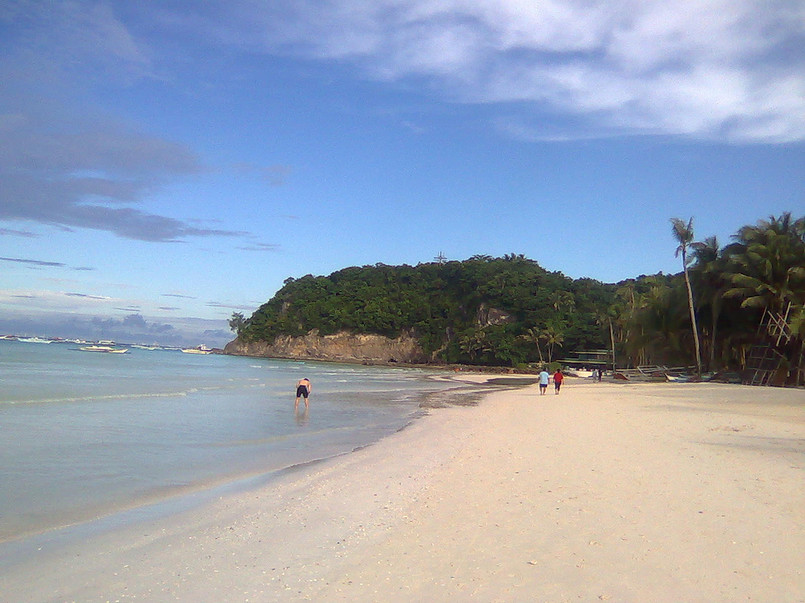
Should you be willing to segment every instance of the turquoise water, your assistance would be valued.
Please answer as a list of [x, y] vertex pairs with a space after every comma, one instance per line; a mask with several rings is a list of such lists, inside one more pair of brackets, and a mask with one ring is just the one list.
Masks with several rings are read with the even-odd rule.
[[[265, 476], [299, 464], [348, 452], [402, 428], [421, 412], [419, 405], [425, 395], [455, 386], [435, 379], [429, 371], [208, 355], [191, 355], [176, 351], [131, 349], [125, 354], [81, 353], [73, 343], [40, 344], [0, 340], [0, 542], [77, 523], [252, 476]], [[295, 382], [305, 376], [313, 381], [310, 412], [293, 412]]]

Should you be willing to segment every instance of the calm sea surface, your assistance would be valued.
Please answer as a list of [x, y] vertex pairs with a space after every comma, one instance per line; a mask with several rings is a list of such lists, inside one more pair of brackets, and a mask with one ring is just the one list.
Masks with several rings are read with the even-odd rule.
[[[265, 476], [299, 464], [348, 452], [402, 428], [421, 412], [418, 405], [425, 395], [456, 386], [433, 378], [429, 371], [193, 354], [176, 351], [131, 349], [125, 354], [87, 353], [68, 343], [39, 344], [0, 340], [0, 542], [174, 498], [178, 495], [254, 476]], [[294, 413], [295, 382], [305, 376], [313, 382], [310, 413]]]

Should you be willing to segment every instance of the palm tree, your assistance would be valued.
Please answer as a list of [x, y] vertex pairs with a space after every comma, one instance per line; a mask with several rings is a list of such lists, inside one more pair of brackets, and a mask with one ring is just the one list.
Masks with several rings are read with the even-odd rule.
[[693, 218], [691, 217], [687, 224], [682, 220], [678, 218], [671, 218], [672, 228], [673, 235], [679, 243], [675, 256], [677, 257], [681, 254], [682, 258], [684, 277], [687, 289], [689, 310], [693, 333], [697, 370], [697, 374], [702, 375], [700, 344], [694, 302], [693, 293], [688, 270], [688, 258], [687, 254], [688, 248], [693, 242]]
[[600, 328], [604, 329], [608, 328], [611, 347], [611, 359], [613, 371], [616, 367], [615, 344], [615, 340], [613, 322], [613, 315], [616, 311], [614, 307], [611, 307], [604, 311], [598, 311], [594, 312], [594, 318], [595, 322]]
[[562, 347], [564, 339], [564, 334], [560, 325], [554, 322], [549, 322], [547, 326], [542, 330], [541, 337], [546, 340], [546, 344], [548, 359], [548, 363], [552, 362], [553, 351], [556, 346]]
[[799, 383], [801, 376], [805, 374], [805, 338], [803, 334], [805, 330], [805, 217], [793, 220], [789, 211], [778, 217], [771, 216], [768, 220], [759, 221], [756, 226], [744, 226], [735, 236], [736, 242], [725, 249], [729, 257], [730, 271], [726, 276], [733, 286], [725, 292], [725, 296], [741, 299], [741, 308], [767, 309], [779, 319], [787, 319], [787, 328], [792, 339], [787, 345], [785, 354], [793, 365], [797, 376], [794, 382]]
[[477, 327], [471, 332], [466, 334], [460, 338], [459, 343], [461, 351], [466, 353], [473, 362], [481, 355], [492, 350], [486, 332], [483, 328]]
[[[610, 308], [608, 313], [614, 317], [614, 324], [618, 329], [618, 340], [624, 349], [628, 352], [633, 336], [633, 327], [637, 326], [636, 321], [637, 305], [637, 294], [635, 281], [630, 279], [617, 289], [615, 293], [616, 300]], [[631, 357], [632, 365], [636, 359], [633, 354]], [[613, 367], [615, 362], [614, 353], [614, 345], [613, 348]], [[614, 333], [611, 333], [611, 338], [614, 339]]]
[[755, 226], [744, 226], [736, 236], [737, 242], [727, 247], [732, 269], [727, 275], [734, 287], [725, 292], [725, 296], [743, 298], [741, 307], [766, 308], [783, 313], [788, 302], [798, 306], [805, 302], [805, 217], [792, 222], [791, 213], [784, 213], [779, 219], [773, 216], [767, 221], [761, 221]]
[[718, 337], [718, 325], [723, 305], [723, 295], [727, 288], [727, 284], [724, 277], [726, 262], [715, 236], [710, 236], [700, 243], [693, 243], [692, 246], [695, 263], [691, 270], [693, 278], [699, 285], [698, 293], [702, 302], [710, 308], [710, 331], [709, 370], [714, 370]]
[[573, 294], [567, 291], [562, 291], [560, 290], [553, 293], [550, 298], [551, 304], [554, 310], [558, 313], [562, 312], [563, 310], [572, 311], [575, 307], [576, 303]]
[[[663, 277], [653, 276], [644, 278], [643, 285], [649, 288], [636, 297], [637, 306], [633, 319], [635, 326], [634, 333], [629, 342], [629, 347], [637, 364], [664, 364], [674, 362], [680, 351], [680, 333], [682, 326], [682, 320], [680, 320], [678, 299], [675, 295], [676, 289], [668, 284]], [[683, 320], [689, 320], [686, 315]]]
[[540, 341], [543, 337], [542, 333], [534, 327], [528, 329], [522, 337], [530, 342], [532, 342], [536, 345], [538, 353], [540, 364], [544, 364], [544, 360], [541, 347], [540, 345]]

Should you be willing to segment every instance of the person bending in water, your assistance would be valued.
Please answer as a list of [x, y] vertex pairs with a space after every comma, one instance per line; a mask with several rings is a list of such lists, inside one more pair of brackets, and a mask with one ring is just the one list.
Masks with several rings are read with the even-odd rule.
[[300, 398], [304, 398], [305, 407], [306, 411], [309, 407], [308, 398], [311, 391], [312, 387], [310, 380], [305, 377], [297, 382], [296, 398], [295, 403], [295, 410], [298, 409]]

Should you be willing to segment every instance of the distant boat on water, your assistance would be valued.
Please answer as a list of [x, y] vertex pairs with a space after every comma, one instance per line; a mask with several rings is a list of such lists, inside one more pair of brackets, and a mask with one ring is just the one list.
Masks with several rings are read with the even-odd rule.
[[105, 345], [91, 345], [78, 348], [80, 351], [93, 352], [108, 353], [121, 354], [129, 352], [127, 348], [116, 348], [111, 346]]
[[202, 344], [194, 348], [184, 348], [181, 350], [183, 353], [194, 354], [211, 354], [212, 350], [206, 346]]
[[37, 337], [28, 337], [24, 338], [18, 338], [18, 341], [22, 342], [31, 343], [38, 343], [49, 344], [53, 341], [49, 339], [45, 339]]

